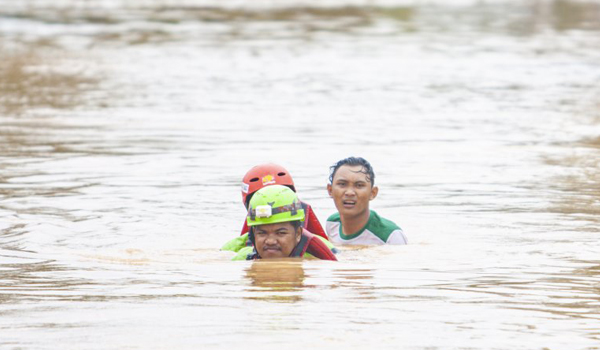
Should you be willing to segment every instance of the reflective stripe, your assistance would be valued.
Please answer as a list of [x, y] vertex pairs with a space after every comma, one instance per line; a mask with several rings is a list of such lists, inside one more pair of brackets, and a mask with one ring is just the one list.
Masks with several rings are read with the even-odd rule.
[[[303, 209], [302, 204], [299, 202], [294, 202], [293, 204], [289, 205], [287, 205], [275, 208], [272, 208], [271, 215], [272, 216], [278, 214], [287, 212], [291, 212], [291, 216], [297, 215], [297, 211]], [[248, 215], [253, 222], [256, 218], [256, 209], [249, 208]]]

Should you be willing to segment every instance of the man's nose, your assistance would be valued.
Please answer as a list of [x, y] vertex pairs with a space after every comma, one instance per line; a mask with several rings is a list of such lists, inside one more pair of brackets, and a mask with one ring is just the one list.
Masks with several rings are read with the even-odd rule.
[[277, 243], [275, 235], [269, 234], [266, 239], [265, 242], [265, 244], [269, 245], [273, 245]]
[[344, 194], [347, 196], [355, 196], [356, 194], [355, 190], [353, 186], [348, 186]]

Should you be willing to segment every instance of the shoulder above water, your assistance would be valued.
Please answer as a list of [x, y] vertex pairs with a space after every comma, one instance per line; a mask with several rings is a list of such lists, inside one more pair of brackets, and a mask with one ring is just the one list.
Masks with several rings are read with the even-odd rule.
[[375, 245], [388, 244], [403, 245], [408, 243], [405, 235], [400, 227], [390, 220], [380, 217], [375, 211], [371, 210], [370, 217], [368, 222], [364, 229], [348, 237], [342, 233], [339, 213], [334, 214], [329, 217], [327, 221], [326, 229], [332, 243], [337, 244], [366, 245]]
[[330, 215], [327, 220], [328, 222], [330, 221], [335, 222], [339, 222], [341, 221], [339, 213], [335, 213], [331, 215]]

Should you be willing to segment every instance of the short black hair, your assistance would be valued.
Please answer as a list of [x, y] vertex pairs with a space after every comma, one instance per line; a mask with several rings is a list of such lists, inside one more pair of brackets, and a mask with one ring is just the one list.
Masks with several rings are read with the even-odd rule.
[[304, 221], [305, 220], [295, 220], [290, 222], [296, 231], [299, 227], [303, 227]]
[[335, 174], [340, 167], [344, 165], [353, 166], [361, 166], [362, 168], [360, 172], [365, 174], [368, 180], [373, 187], [375, 184], [375, 176], [374, 171], [370, 163], [365, 159], [361, 157], [348, 157], [337, 162], [337, 163], [330, 167], [330, 172], [329, 181], [332, 185]]

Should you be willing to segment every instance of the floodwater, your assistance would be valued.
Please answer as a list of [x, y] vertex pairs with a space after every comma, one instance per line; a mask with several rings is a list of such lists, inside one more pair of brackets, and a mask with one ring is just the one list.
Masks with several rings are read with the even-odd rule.
[[[249, 347], [271, 349], [600, 349], [600, 2], [567, 0], [340, 1], [111, 0], [0, 0], [0, 349], [225, 349]], [[341, 249], [339, 261], [231, 262], [232, 253], [218, 251], [221, 245], [238, 234], [244, 215], [240, 192], [240, 179], [252, 165], [270, 161], [282, 164], [293, 174], [301, 198], [312, 205], [322, 223], [335, 209], [325, 190], [329, 165], [352, 154], [366, 157], [375, 167], [380, 194], [371, 207], [404, 228], [410, 245]]]

